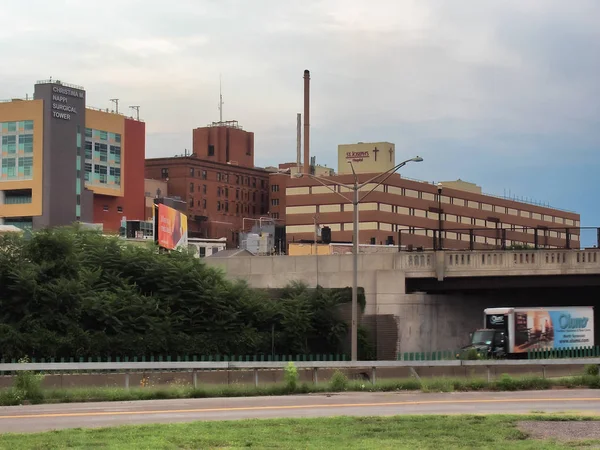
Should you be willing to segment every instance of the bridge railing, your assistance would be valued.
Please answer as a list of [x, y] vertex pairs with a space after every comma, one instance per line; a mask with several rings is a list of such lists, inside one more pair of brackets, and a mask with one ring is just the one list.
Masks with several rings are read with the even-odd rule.
[[532, 227], [509, 225], [493, 221], [486, 226], [476, 227], [468, 225], [460, 225], [450, 226], [447, 222], [440, 227], [423, 228], [415, 227], [399, 230], [397, 236], [398, 242], [394, 242], [393, 235], [388, 238], [386, 245], [397, 246], [398, 251], [475, 250], [501, 251], [508, 250], [571, 249], [577, 249], [594, 246], [600, 249], [600, 227], [558, 226], [551, 223], [547, 226]]

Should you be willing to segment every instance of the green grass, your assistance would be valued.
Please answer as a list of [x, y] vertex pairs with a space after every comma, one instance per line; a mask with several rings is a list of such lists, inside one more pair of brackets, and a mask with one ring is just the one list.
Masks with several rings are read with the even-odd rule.
[[269, 384], [256, 387], [252, 385], [204, 385], [198, 388], [186, 385], [155, 387], [139, 387], [128, 389], [113, 387], [77, 388], [42, 390], [41, 395], [27, 400], [17, 389], [8, 389], [0, 390], [0, 406], [9, 406], [22, 404], [24, 400], [34, 403], [61, 403], [146, 400], [161, 399], [232, 397], [267, 396], [345, 391], [364, 392], [414, 391], [433, 392], [500, 391], [535, 390], [549, 389], [556, 386], [567, 388], [600, 388], [600, 377], [588, 375], [553, 379], [546, 379], [539, 377], [512, 377], [504, 374], [498, 380], [490, 382], [480, 378], [452, 378], [448, 377], [432, 378], [424, 378], [420, 381], [414, 378], [391, 380], [381, 379], [374, 385], [367, 381], [350, 381], [339, 377], [328, 383], [324, 382], [318, 385], [304, 383], [291, 390], [287, 384]]
[[303, 448], [314, 449], [464, 449], [471, 448], [532, 450], [542, 448], [550, 450], [571, 448], [592, 445], [592, 441], [572, 443], [528, 439], [527, 435], [517, 429], [516, 423], [521, 420], [593, 420], [588, 417], [543, 415], [539, 416], [500, 416], [459, 415], [445, 416], [345, 417], [306, 419], [287, 419], [203, 422], [134, 426], [98, 429], [75, 429], [33, 434], [0, 434], [0, 449], [18, 450], [23, 449], [142, 449], [243, 448], [247, 447], [289, 449]]

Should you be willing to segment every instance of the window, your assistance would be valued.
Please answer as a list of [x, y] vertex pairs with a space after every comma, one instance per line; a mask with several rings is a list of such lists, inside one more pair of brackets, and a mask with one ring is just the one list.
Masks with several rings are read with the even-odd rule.
[[240, 190], [238, 189], [236, 189], [236, 200], [239, 200], [240, 195], [238, 194], [240, 194]]
[[200, 246], [199, 249], [199, 257], [205, 257], [206, 255], [206, 247]]
[[256, 200], [256, 194], [255, 190], [252, 194], [252, 201], [255, 202]]
[[85, 137], [88, 138], [92, 138], [93, 134], [92, 133], [92, 129], [90, 128], [86, 128], [85, 131]]
[[103, 165], [95, 165], [94, 168], [94, 172], [99, 175], [98, 179], [102, 184], [106, 184], [107, 182], [107, 166]]
[[190, 183], [189, 187], [190, 191], [190, 193], [193, 193], [194, 191], [194, 183]]
[[121, 170], [120, 168], [110, 167], [109, 172], [110, 175], [114, 177], [114, 183], [120, 185], [120, 178]]
[[106, 212], [110, 211], [109, 210], [109, 206], [108, 205], [104, 205], [103, 207], [103, 211]]
[[236, 214], [239, 214], [239, 206], [240, 206], [238, 202], [236, 205]]
[[12, 154], [16, 153], [16, 137], [17, 136], [14, 135], [10, 136], [2, 136], [2, 151], [5, 152]]
[[194, 200], [191, 196], [188, 202], [189, 206], [189, 208], [193, 208], [194, 206]]
[[15, 177], [16, 175], [16, 159], [14, 158], [3, 158], [2, 161], [2, 175], [5, 175], [9, 177]]
[[33, 158], [31, 157], [23, 157], [19, 158], [19, 175], [23, 176], [30, 177], [32, 176]]
[[168, 168], [162, 168], [161, 171], [161, 178], [167, 178], [169, 177], [169, 173]]
[[225, 194], [224, 194], [227, 199], [228, 197], [228, 187], [225, 187], [224, 190], [225, 190]]
[[207, 194], [207, 186], [205, 183], [203, 186], [203, 194]]
[[29, 134], [25, 135], [20, 135], [19, 138], [19, 150], [21, 150], [27, 153], [29, 153], [33, 152], [33, 135]]
[[123, 208], [120, 206], [117, 207], [117, 212], [119, 213], [123, 213]]
[[223, 180], [225, 183], [229, 183], [229, 174], [223, 174]]
[[205, 180], [207, 179], [207, 172], [206, 170], [202, 170], [202, 179]]
[[110, 149], [110, 153], [116, 163], [120, 164], [121, 160], [121, 148], [117, 146], [112, 146], [111, 144]]
[[240, 184], [240, 176], [238, 175], [236, 175], [236, 184]]
[[121, 135], [119, 134], [115, 134], [115, 138], [114, 138], [116, 143], [121, 143]]
[[8, 121], [7, 126], [9, 132], [13, 132], [17, 131], [17, 122], [9, 122]]
[[190, 177], [194, 177], [194, 175], [195, 171], [194, 168], [190, 168]]
[[93, 158], [93, 146], [92, 142], [87, 142], [86, 140], [85, 145], [85, 159], [88, 160], [92, 160]]
[[256, 206], [253, 205], [252, 207], [252, 211], [253, 215], [256, 215]]
[[33, 130], [33, 121], [31, 120], [27, 120], [23, 122], [23, 127], [25, 131], [29, 131]]
[[229, 210], [229, 204], [226, 200], [225, 202], [225, 212], [228, 212]]
[[106, 141], [108, 138], [107, 132], [105, 131], [99, 131], [99, 135], [100, 139]]
[[221, 209], [221, 202], [219, 201], [217, 201], [217, 211], [220, 211]]
[[85, 179], [86, 181], [90, 181], [90, 175], [92, 171], [92, 164], [90, 163], [85, 163], [84, 171], [85, 175]]
[[271, 192], [279, 192], [279, 185], [272, 185], [271, 188]]
[[217, 173], [217, 181], [221, 181], [222, 178], [221, 173]]
[[271, 201], [271, 205], [274, 206], [278, 206], [279, 204], [279, 199], [272, 199]]
[[205, 199], [203, 199], [203, 208], [206, 209], [207, 207], [207, 200]]
[[261, 189], [264, 189], [265, 185], [265, 181], [263, 180], [261, 180]]
[[214, 152], [215, 148], [214, 150], [214, 145], [208, 145], [208, 156], [214, 156], [215, 150]]
[[217, 197], [220, 197], [221, 195], [221, 188], [219, 187], [217, 187]]
[[257, 181], [256, 178], [252, 178], [252, 187], [255, 188], [256, 188]]
[[272, 213], [271, 216], [272, 218], [277, 219], [279, 218], [279, 213]]
[[107, 148], [108, 148], [106, 144], [96, 143], [94, 145], [94, 149], [97, 154], [98, 155], [94, 155], [97, 156], [101, 162], [107, 162], [108, 158], [107, 153]]

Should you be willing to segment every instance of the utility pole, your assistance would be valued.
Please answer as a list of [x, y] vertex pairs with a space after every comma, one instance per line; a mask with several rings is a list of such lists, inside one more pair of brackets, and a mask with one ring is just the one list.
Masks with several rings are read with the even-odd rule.
[[118, 109], [119, 99], [115, 98], [114, 99], [110, 99], [111, 102], [115, 103], [116, 107], [115, 105], [115, 111], [118, 115], [119, 111]]
[[139, 120], [139, 112], [140, 106], [136, 105], [135, 106], [131, 106], [128, 108], [135, 110], [136, 112], [136, 120], [140, 121]]

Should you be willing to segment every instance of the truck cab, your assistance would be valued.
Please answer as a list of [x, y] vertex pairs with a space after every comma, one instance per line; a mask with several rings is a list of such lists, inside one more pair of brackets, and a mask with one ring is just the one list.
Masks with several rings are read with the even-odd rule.
[[474, 349], [481, 355], [491, 358], [504, 358], [507, 352], [506, 345], [506, 338], [505, 331], [501, 329], [489, 329], [480, 329], [470, 333], [470, 343], [460, 350], [463, 355]]

